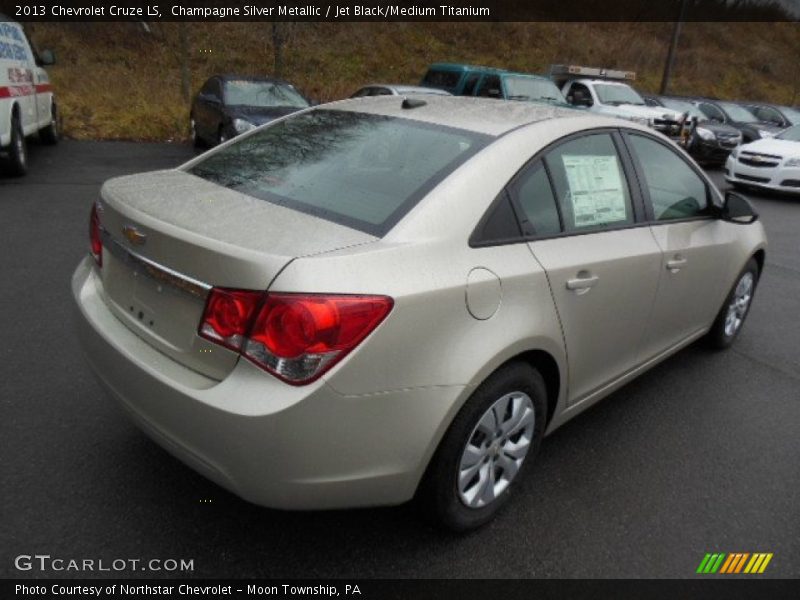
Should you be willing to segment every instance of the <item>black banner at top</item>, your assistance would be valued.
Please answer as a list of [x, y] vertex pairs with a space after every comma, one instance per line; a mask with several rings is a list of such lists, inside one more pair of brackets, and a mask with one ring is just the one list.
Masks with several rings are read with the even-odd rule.
[[17, 21], [58, 21], [69, 22], [137, 20], [154, 22], [161, 21], [207, 21], [211, 22], [242, 21], [384, 21], [392, 22], [433, 21], [465, 22], [470, 21], [701, 21], [731, 22], [736, 21], [797, 21], [800, 16], [800, 0], [473, 0], [309, 0], [297, 2], [281, 0], [104, 0], [0, 0], [0, 14]]

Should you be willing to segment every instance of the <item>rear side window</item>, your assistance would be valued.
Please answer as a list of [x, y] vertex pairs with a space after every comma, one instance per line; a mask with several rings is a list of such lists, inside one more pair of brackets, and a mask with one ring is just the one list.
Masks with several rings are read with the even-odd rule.
[[618, 153], [610, 134], [602, 133], [589, 135], [571, 140], [560, 145], [550, 152], [545, 159], [552, 178], [566, 232], [633, 224], [634, 220], [630, 193]]
[[654, 219], [660, 221], [689, 218], [706, 215], [708, 205], [706, 184], [694, 170], [677, 154], [659, 142], [639, 135], [632, 134], [628, 138], [644, 175]]
[[189, 173], [257, 198], [346, 225], [376, 235], [383, 235], [431, 189], [456, 168], [488, 143], [493, 137], [463, 130], [433, 125], [402, 118], [335, 110], [314, 110], [285, 119], [252, 134], [210, 155], [190, 168]]
[[455, 71], [435, 70], [431, 69], [426, 74], [422, 82], [422, 86], [434, 87], [444, 89], [448, 91], [453, 92], [458, 85], [463, 73]]
[[467, 77], [465, 81], [463, 89], [462, 94], [466, 96], [470, 96], [474, 94], [476, 85], [480, 77], [480, 73], [470, 73]]
[[541, 162], [539, 160], [524, 171], [512, 186], [512, 194], [516, 201], [520, 211], [523, 228], [527, 234], [542, 236], [557, 234], [561, 232], [561, 226], [556, 202], [547, 173]]

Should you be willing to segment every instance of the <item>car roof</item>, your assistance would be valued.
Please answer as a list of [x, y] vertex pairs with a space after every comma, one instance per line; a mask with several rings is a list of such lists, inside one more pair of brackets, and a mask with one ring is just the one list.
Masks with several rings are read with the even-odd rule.
[[430, 87], [401, 84], [373, 83], [359, 87], [359, 90], [367, 88], [379, 87], [391, 89], [400, 94], [412, 94], [416, 93], [421, 94], [446, 95], [452, 95], [448, 92], [440, 88], [434, 88]]
[[265, 76], [256, 76], [228, 73], [224, 74], [217, 74], [208, 78], [210, 79], [215, 77], [224, 82], [231, 81], [251, 81], [276, 83], [287, 85], [293, 85], [283, 79]]
[[519, 72], [506, 71], [499, 74], [503, 77], [509, 76], [527, 78], [539, 80], [543, 80], [552, 82], [552, 80], [548, 77], [536, 74]]
[[504, 73], [508, 71], [500, 68], [477, 65], [454, 63], [434, 63], [428, 66], [428, 70], [434, 69], [456, 71], [478, 71], [486, 73]]
[[615, 123], [617, 120], [600, 117], [571, 109], [535, 103], [506, 101], [497, 99], [456, 96], [429, 95], [423, 99], [418, 97], [423, 103], [413, 108], [403, 108], [404, 100], [396, 96], [382, 96], [354, 98], [323, 105], [324, 109], [354, 111], [410, 119], [433, 124], [467, 130], [494, 136], [499, 136], [519, 127], [538, 122], [556, 119], [591, 119], [603, 124]]

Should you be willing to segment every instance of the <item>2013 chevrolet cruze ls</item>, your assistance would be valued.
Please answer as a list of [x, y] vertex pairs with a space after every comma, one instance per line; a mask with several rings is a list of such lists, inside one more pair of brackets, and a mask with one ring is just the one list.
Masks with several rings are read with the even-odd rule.
[[459, 531], [485, 523], [503, 503], [547, 434], [618, 387], [703, 335], [719, 348], [732, 344], [746, 318], [765, 257], [765, 232], [745, 198], [731, 193], [724, 199], [693, 161], [664, 137], [636, 124], [550, 107], [477, 99], [422, 96], [355, 99], [310, 109], [268, 124], [174, 169], [113, 179], [105, 184], [90, 218], [91, 253], [79, 264], [72, 281], [82, 344], [99, 379], [144, 431], [181, 460], [243, 498], [272, 508], [309, 509], [395, 504], [417, 497], [441, 523]]

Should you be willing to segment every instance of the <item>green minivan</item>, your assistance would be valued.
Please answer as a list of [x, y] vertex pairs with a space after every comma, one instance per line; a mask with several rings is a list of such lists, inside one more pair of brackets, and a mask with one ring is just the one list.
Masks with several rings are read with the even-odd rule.
[[421, 82], [422, 86], [445, 90], [454, 95], [488, 97], [502, 99], [546, 103], [570, 108], [562, 93], [549, 78], [537, 75], [509, 71], [497, 68], [448, 63], [435, 63], [430, 66]]

